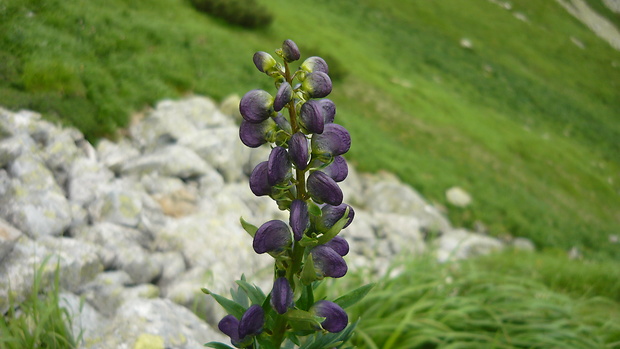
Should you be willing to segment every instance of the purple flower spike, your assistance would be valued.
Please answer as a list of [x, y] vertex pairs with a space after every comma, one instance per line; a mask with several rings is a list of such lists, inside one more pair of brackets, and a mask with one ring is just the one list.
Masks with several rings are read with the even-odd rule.
[[310, 100], [302, 105], [300, 112], [300, 120], [305, 129], [310, 133], [314, 133], [318, 134], [323, 133], [324, 127], [324, 118], [322, 109], [319, 100]]
[[292, 201], [290, 208], [290, 218], [289, 223], [293, 231], [294, 239], [297, 241], [301, 240], [305, 231], [310, 225], [310, 220], [307, 203], [302, 200], [297, 199]]
[[253, 123], [259, 123], [270, 117], [273, 109], [273, 98], [267, 91], [255, 89], [248, 92], [243, 96], [240, 102], [239, 107], [240, 112], [244, 119]]
[[298, 60], [300, 57], [300, 52], [297, 46], [292, 40], [288, 39], [284, 41], [282, 46], [283, 54], [284, 59], [288, 62], [292, 62]]
[[257, 69], [263, 73], [267, 73], [271, 70], [276, 66], [276, 61], [268, 52], [260, 51], [255, 53], [253, 57], [253, 61]]
[[270, 302], [272, 306], [277, 313], [282, 314], [286, 313], [288, 309], [293, 306], [293, 297], [294, 297], [292, 289], [288, 281], [285, 277], [279, 277], [274, 283], [271, 295], [271, 300]]
[[239, 320], [232, 315], [226, 315], [218, 324], [219, 330], [231, 338], [231, 343], [235, 346], [240, 343], [239, 330]]
[[334, 102], [329, 99], [320, 99], [322, 100], [318, 100], [322, 108], [324, 119], [325, 124], [334, 122], [334, 120], [336, 112], [336, 106]]
[[312, 72], [322, 72], [326, 74], [330, 73], [329, 72], [328, 66], [324, 59], [320, 57], [316, 56], [314, 56], [307, 58], [301, 65], [301, 69], [302, 69], [307, 72], [311, 73]]
[[343, 277], [347, 272], [348, 268], [346, 263], [340, 254], [332, 248], [325, 245], [321, 245], [314, 247], [311, 251], [315, 268], [324, 276], [335, 278]]
[[259, 227], [255, 234], [253, 242], [253, 247], [256, 253], [260, 254], [268, 252], [279, 252], [292, 244], [291, 233], [285, 222], [278, 220], [272, 220], [265, 223]]
[[276, 147], [271, 150], [268, 162], [268, 183], [272, 186], [282, 182], [286, 179], [291, 169], [291, 162], [288, 156], [288, 153], [285, 148], [281, 147]]
[[308, 94], [312, 98], [321, 98], [325, 97], [331, 93], [332, 89], [332, 84], [331, 80], [327, 74], [321, 71], [317, 71], [307, 75], [302, 83], [302, 87]]
[[333, 239], [323, 245], [331, 248], [335, 251], [341, 256], [345, 256], [348, 254], [349, 250], [349, 246], [347, 241], [343, 238], [339, 236], [335, 236]]
[[291, 86], [288, 82], [283, 82], [280, 86], [274, 100], [273, 107], [275, 111], [280, 111], [285, 105], [291, 101], [293, 94], [293, 90]]
[[324, 329], [330, 332], [334, 333], [342, 331], [348, 324], [348, 315], [340, 306], [333, 302], [325, 300], [320, 300], [313, 305], [312, 310], [317, 316], [327, 318], [320, 324]]
[[246, 311], [242, 317], [239, 323], [239, 336], [242, 340], [248, 336], [252, 336], [256, 335], [260, 333], [264, 324], [264, 311], [260, 305], [251, 305]]
[[328, 205], [323, 206], [321, 210], [322, 212], [319, 223], [317, 225], [320, 230], [326, 231], [333, 226], [336, 222], [342, 218], [345, 213], [346, 209], [349, 208], [348, 220], [343, 229], [349, 226], [354, 219], [355, 213], [352, 207], [346, 203], [342, 203], [342, 204], [334, 206]]
[[292, 132], [292, 127], [289, 121], [279, 113], [277, 117], [273, 117], [273, 119], [280, 129], [284, 131], [289, 134], [293, 133]]
[[288, 146], [289, 146], [289, 153], [293, 163], [295, 164], [298, 169], [303, 170], [307, 167], [309, 160], [309, 145], [308, 140], [304, 134], [300, 132], [297, 132], [290, 138]]
[[309, 176], [307, 180], [307, 188], [309, 193], [317, 203], [326, 203], [330, 205], [336, 206], [341, 204], [343, 199], [343, 193], [335, 181], [325, 173], [320, 171], [314, 171]]
[[239, 130], [239, 135], [241, 140], [243, 144], [251, 148], [256, 148], [267, 142], [266, 136], [271, 129], [275, 131], [276, 127], [276, 123], [270, 118], [260, 123], [251, 123], [246, 120], [242, 120]]
[[312, 140], [312, 151], [319, 154], [329, 154], [333, 156], [341, 155], [345, 153], [350, 149], [351, 143], [351, 137], [347, 130], [342, 125], [330, 123], [325, 125], [323, 133], [313, 135]]
[[343, 181], [347, 177], [348, 173], [348, 166], [346, 160], [341, 156], [336, 156], [333, 162], [322, 170], [324, 172], [330, 176], [334, 181], [339, 182]]
[[250, 176], [249, 183], [251, 191], [257, 196], [267, 195], [271, 194], [272, 188], [268, 180], [268, 161], [265, 161], [258, 164], [253, 170]]

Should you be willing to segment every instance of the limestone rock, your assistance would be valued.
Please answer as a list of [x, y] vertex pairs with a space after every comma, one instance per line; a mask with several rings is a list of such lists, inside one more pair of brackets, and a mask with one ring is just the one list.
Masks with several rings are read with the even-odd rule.
[[437, 246], [437, 257], [439, 261], [464, 259], [479, 255], [484, 255], [496, 251], [502, 250], [505, 246], [499, 240], [491, 237], [475, 233], [469, 232], [463, 229], [456, 229], [445, 234], [438, 238], [436, 242]]
[[456, 186], [449, 188], [446, 192], [446, 198], [449, 203], [457, 207], [462, 207], [462, 208], [466, 207], [470, 205], [472, 201], [471, 195], [460, 187]]
[[114, 178], [114, 174], [107, 168], [100, 163], [88, 158], [84, 157], [75, 160], [71, 166], [69, 173], [69, 179], [67, 187], [70, 200], [81, 205], [86, 205], [93, 201], [99, 192], [103, 191], [107, 184]]
[[9, 254], [13, 249], [18, 240], [22, 235], [22, 233], [14, 227], [4, 220], [0, 218], [0, 264], [5, 256]]
[[190, 149], [186, 147], [178, 145], [170, 145], [156, 149], [151, 152], [127, 162], [122, 167], [121, 172], [126, 175], [142, 175], [152, 173], [157, 173], [162, 176], [185, 178], [196, 177], [204, 175], [213, 170], [211, 166]]
[[105, 139], [102, 139], [97, 145], [96, 149], [100, 162], [106, 166], [115, 173], [119, 173], [123, 165], [133, 159], [138, 157], [141, 153], [127, 140], [122, 138], [119, 142], [115, 143]]

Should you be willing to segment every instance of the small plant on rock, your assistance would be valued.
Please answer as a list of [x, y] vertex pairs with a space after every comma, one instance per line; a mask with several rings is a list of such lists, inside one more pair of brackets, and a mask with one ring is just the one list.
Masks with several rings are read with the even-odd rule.
[[[350, 135], [344, 127], [335, 123], [336, 105], [330, 100], [325, 98], [333, 88], [326, 62], [320, 57], [308, 57], [297, 70], [292, 70], [289, 64], [300, 59], [299, 49], [293, 41], [285, 40], [281, 48], [275, 51], [281, 63], [268, 53], [261, 51], [254, 54], [253, 61], [258, 70], [274, 79], [276, 95], [263, 90], [251, 90], [244, 95], [240, 102], [240, 111], [244, 119], [239, 130], [240, 140], [246, 145], [253, 148], [269, 143], [272, 148], [269, 158], [255, 167], [249, 179], [250, 190], [257, 196], [268, 196], [274, 200], [280, 209], [289, 211], [289, 221], [271, 220], [257, 227], [241, 219], [241, 224], [253, 239], [253, 248], [257, 254], [268, 254], [274, 258], [273, 286], [269, 294], [242, 279], [237, 282], [238, 288], [232, 291], [232, 300], [203, 289], [205, 293], [210, 294], [229, 313], [219, 323], [219, 329], [230, 337], [232, 345], [238, 348], [342, 348], [355, 329], [355, 323], [350, 324], [345, 308], [357, 302], [367, 294], [373, 285], [362, 286], [333, 300], [315, 299], [314, 290], [325, 277], [340, 278], [349, 270], [343, 257], [349, 252], [349, 244], [339, 233], [350, 225], [354, 217], [354, 209], [343, 201], [343, 194], [337, 183], [347, 178], [348, 166], [342, 155], [349, 150], [351, 143]], [[223, 343], [211, 342], [205, 346], [215, 348], [232, 348]]]

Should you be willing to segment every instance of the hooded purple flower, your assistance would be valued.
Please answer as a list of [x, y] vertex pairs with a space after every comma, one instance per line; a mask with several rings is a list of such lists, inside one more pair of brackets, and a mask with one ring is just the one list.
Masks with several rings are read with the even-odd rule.
[[280, 86], [274, 100], [273, 107], [275, 111], [280, 111], [286, 104], [290, 102], [293, 96], [293, 90], [291, 86], [288, 82], [283, 82]]
[[302, 89], [308, 93], [311, 98], [321, 98], [325, 97], [331, 93], [332, 89], [332, 83], [330, 77], [325, 73], [320, 71], [316, 71], [307, 75], [302, 83]]
[[336, 111], [336, 106], [334, 102], [329, 99], [321, 99], [317, 101], [320, 103], [323, 113], [324, 119], [325, 124], [334, 122]]
[[328, 66], [324, 59], [320, 57], [316, 56], [313, 56], [308, 58], [300, 65], [301, 69], [305, 71], [310, 73], [313, 72], [322, 72], [326, 74], [330, 73], [329, 72]]
[[239, 335], [239, 320], [232, 315], [228, 315], [221, 319], [218, 325], [219, 330], [231, 338], [231, 343], [236, 347], [241, 341]]
[[336, 156], [331, 164], [321, 170], [329, 175], [334, 181], [339, 182], [343, 181], [347, 177], [348, 173], [348, 166], [346, 160], [341, 156]]
[[242, 340], [248, 336], [252, 336], [256, 335], [260, 333], [264, 324], [264, 311], [260, 305], [251, 305], [246, 311], [242, 317], [239, 323], [239, 336]]
[[277, 313], [282, 314], [286, 313], [288, 309], [293, 306], [293, 297], [294, 297], [292, 289], [288, 281], [285, 277], [280, 277], [275, 280], [272, 291], [271, 296], [270, 302], [272, 306]]
[[320, 272], [321, 275], [334, 278], [339, 278], [344, 276], [347, 272], [348, 268], [346, 263], [340, 254], [329, 246], [323, 245], [315, 246], [311, 251], [315, 269]]
[[259, 123], [270, 117], [273, 110], [273, 103], [274, 99], [267, 91], [256, 89], [248, 92], [243, 96], [240, 102], [239, 107], [240, 112], [244, 119], [253, 123]]
[[314, 134], [312, 138], [312, 151], [318, 154], [329, 154], [333, 156], [341, 155], [345, 153], [350, 149], [351, 143], [351, 138], [349, 133], [342, 125], [331, 123], [324, 126], [324, 130], [322, 134]]
[[285, 148], [281, 147], [276, 147], [271, 150], [268, 162], [268, 183], [273, 186], [274, 185], [283, 182], [287, 177], [291, 169], [291, 162], [289, 158], [288, 153]]
[[268, 53], [263, 51], [259, 51], [254, 54], [253, 59], [254, 64], [258, 70], [264, 73], [268, 73], [275, 68], [277, 61]]
[[260, 254], [268, 252], [279, 252], [292, 245], [291, 233], [286, 223], [279, 220], [272, 220], [261, 225], [256, 232], [253, 241], [253, 247], [256, 253]]
[[316, 316], [327, 318], [320, 324], [324, 329], [330, 332], [334, 333], [342, 331], [348, 324], [348, 315], [340, 306], [333, 302], [325, 300], [320, 300], [314, 304], [311, 310]]
[[284, 131], [289, 134], [293, 133], [292, 132], [292, 127], [289, 121], [279, 113], [276, 117], [273, 117], [273, 119], [280, 129]]
[[352, 207], [345, 203], [336, 206], [328, 205], [323, 206], [321, 210], [322, 214], [319, 219], [317, 226], [321, 231], [326, 231], [333, 226], [336, 222], [342, 218], [345, 213], [347, 208], [349, 208], [348, 219], [347, 223], [344, 225], [343, 229], [349, 226], [354, 219], [355, 213]]
[[300, 121], [301, 123], [308, 133], [314, 133], [319, 134], [323, 132], [324, 126], [324, 120], [323, 111], [319, 101], [317, 100], [310, 100], [303, 104], [300, 110]]
[[341, 204], [343, 199], [343, 193], [335, 181], [325, 173], [320, 171], [314, 171], [309, 176], [307, 180], [307, 189], [312, 198], [318, 203], [326, 203], [330, 205], [336, 206]]
[[260, 123], [251, 123], [246, 120], [242, 120], [239, 130], [239, 135], [241, 140], [243, 144], [251, 148], [256, 148], [263, 144], [267, 142], [267, 136], [270, 131], [277, 131], [276, 123], [271, 119], [269, 118], [264, 121]]
[[295, 241], [301, 240], [305, 231], [310, 225], [310, 219], [308, 210], [308, 206], [306, 202], [302, 200], [297, 199], [292, 201], [290, 208], [290, 214], [289, 223], [293, 231]]
[[263, 161], [256, 166], [253, 170], [250, 176], [249, 181], [250, 188], [253, 193], [257, 196], [270, 195], [273, 187], [269, 184], [268, 175], [268, 161]]
[[300, 52], [296, 44], [292, 40], [288, 39], [283, 42], [282, 48], [283, 56], [283, 58], [288, 62], [292, 62], [298, 60], [300, 57]]
[[289, 154], [293, 163], [295, 164], [297, 168], [301, 170], [305, 170], [308, 164], [310, 155], [309, 154], [309, 144], [308, 140], [304, 134], [300, 132], [296, 132], [298, 133], [293, 134], [288, 143], [289, 149]]
[[341, 256], [345, 256], [348, 254], [349, 250], [349, 246], [347, 241], [343, 238], [337, 235], [338, 236], [333, 237], [331, 240], [323, 245], [331, 248], [335, 251]]

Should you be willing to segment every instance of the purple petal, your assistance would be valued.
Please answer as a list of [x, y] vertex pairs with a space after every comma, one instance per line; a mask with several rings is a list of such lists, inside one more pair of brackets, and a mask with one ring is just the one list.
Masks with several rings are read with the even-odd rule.
[[314, 304], [312, 308], [314, 313], [318, 316], [326, 318], [321, 324], [324, 329], [330, 332], [334, 333], [342, 331], [346, 327], [348, 323], [348, 315], [340, 306], [333, 302], [325, 300], [320, 300]]
[[335, 278], [339, 278], [345, 275], [348, 269], [345, 261], [339, 253], [330, 247], [323, 245], [315, 246], [311, 251], [315, 268], [324, 276]]
[[239, 320], [232, 315], [226, 315], [218, 324], [219, 330], [231, 338], [233, 345], [240, 342], [239, 333]]
[[306, 91], [311, 98], [321, 98], [325, 97], [331, 93], [332, 89], [332, 84], [331, 80], [327, 74], [320, 71], [316, 71], [307, 75], [302, 83], [302, 87], [304, 91]]
[[271, 295], [271, 304], [274, 309], [280, 314], [284, 314], [289, 308], [293, 306], [293, 297], [294, 297], [292, 289], [288, 281], [285, 277], [279, 277], [274, 283]]
[[342, 125], [332, 123], [324, 125], [324, 130], [322, 134], [314, 134], [312, 138], [312, 151], [319, 154], [329, 154], [333, 156], [341, 155], [345, 153], [350, 149], [351, 143], [351, 137], [347, 130]]
[[307, 203], [302, 200], [297, 199], [292, 201], [290, 208], [290, 218], [289, 223], [293, 231], [295, 241], [301, 240], [305, 231], [310, 225], [310, 220]]
[[323, 113], [324, 119], [325, 124], [334, 122], [334, 120], [336, 112], [336, 106], [334, 102], [329, 99], [320, 99], [322, 100], [318, 100], [321, 106]]
[[257, 196], [270, 195], [273, 187], [269, 184], [268, 175], [268, 161], [265, 161], [258, 164], [253, 170], [250, 176], [249, 183], [251, 191]]
[[255, 53], [253, 57], [253, 61], [255, 65], [258, 70], [264, 73], [266, 73], [276, 66], [276, 61], [269, 53], [262, 51], [260, 51]]
[[339, 236], [335, 236], [333, 239], [323, 245], [331, 248], [335, 251], [341, 256], [345, 256], [348, 254], [349, 250], [349, 246], [347, 241], [343, 238]]
[[336, 156], [331, 164], [321, 170], [329, 175], [334, 181], [339, 182], [343, 181], [347, 177], [348, 173], [348, 166], [346, 160], [341, 156]]
[[289, 158], [288, 153], [285, 148], [281, 147], [276, 147], [271, 150], [268, 162], [268, 183], [273, 186], [284, 181], [289, 173], [291, 169], [291, 162]]
[[244, 119], [253, 123], [259, 123], [270, 117], [273, 107], [273, 98], [267, 91], [255, 89], [248, 92], [243, 96], [240, 102], [239, 107], [240, 112]]
[[334, 225], [337, 221], [341, 219], [346, 211], [347, 207], [349, 208], [348, 220], [343, 229], [349, 226], [354, 219], [355, 213], [352, 207], [345, 203], [336, 206], [328, 205], [323, 206], [321, 210], [322, 212], [319, 223], [317, 224], [318, 228], [322, 231], [326, 231]]
[[301, 69], [305, 70], [307, 72], [322, 72], [326, 74], [330, 73], [329, 72], [328, 66], [324, 59], [320, 57], [316, 56], [314, 56], [307, 58], [301, 65]]
[[343, 198], [343, 193], [335, 181], [325, 173], [320, 171], [314, 171], [309, 176], [307, 180], [307, 189], [312, 198], [318, 203], [326, 203], [334, 206], [341, 205]]
[[291, 86], [288, 82], [283, 82], [280, 86], [274, 100], [273, 107], [275, 111], [280, 111], [285, 105], [291, 101], [293, 94], [293, 90]]
[[270, 130], [274, 130], [276, 125], [272, 119], [269, 118], [264, 121], [260, 123], [251, 123], [246, 120], [242, 120], [239, 130], [239, 135], [241, 140], [243, 144], [251, 148], [256, 148], [263, 144], [267, 142], [267, 134]]
[[323, 132], [324, 126], [324, 121], [323, 112], [319, 101], [315, 100], [310, 100], [302, 105], [300, 112], [300, 122], [309, 133], [315, 133], [319, 134]]
[[300, 132], [296, 132], [290, 139], [288, 144], [289, 148], [289, 153], [292, 161], [298, 169], [303, 170], [307, 167], [309, 160], [309, 144], [308, 140], [304, 134]]
[[282, 46], [283, 54], [284, 59], [288, 62], [292, 62], [298, 60], [300, 57], [300, 52], [297, 46], [292, 40], [288, 39], [284, 41]]
[[256, 335], [260, 333], [264, 324], [264, 311], [260, 305], [251, 305], [246, 311], [242, 317], [239, 323], [239, 337], [243, 339], [248, 336]]
[[290, 246], [292, 242], [290, 230], [289, 229], [285, 222], [278, 220], [272, 220], [261, 225], [256, 232], [253, 241], [253, 247], [256, 253], [260, 254], [268, 252], [279, 252]]
[[289, 134], [293, 133], [292, 132], [292, 127], [289, 121], [279, 113], [278, 116], [274, 117], [273, 119], [280, 129], [284, 131]]

